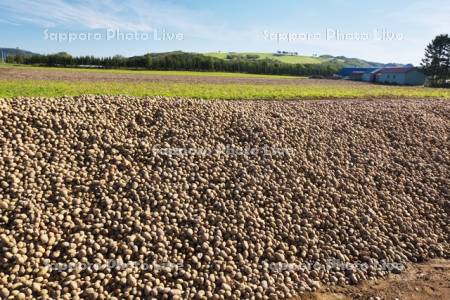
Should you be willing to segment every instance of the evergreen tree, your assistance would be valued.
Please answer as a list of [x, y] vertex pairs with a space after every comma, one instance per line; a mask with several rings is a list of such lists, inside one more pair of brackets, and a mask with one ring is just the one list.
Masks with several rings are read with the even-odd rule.
[[425, 50], [425, 57], [422, 61], [422, 66], [425, 72], [425, 74], [429, 76], [430, 84], [433, 86], [443, 86], [446, 84], [446, 80], [450, 78], [450, 38], [447, 34], [443, 34], [435, 37], [430, 44], [428, 44]]

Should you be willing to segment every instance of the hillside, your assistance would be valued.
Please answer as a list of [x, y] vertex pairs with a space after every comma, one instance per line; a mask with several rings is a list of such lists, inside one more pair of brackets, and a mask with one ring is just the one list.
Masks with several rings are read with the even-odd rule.
[[1, 54], [2, 52], [4, 57], [11, 55], [16, 55], [31, 56], [37, 54], [30, 51], [20, 49], [16, 48], [0, 48], [0, 60], [1, 58]]
[[[392, 67], [403, 66], [402, 64], [392, 63], [385, 64], [383, 63], [367, 61], [359, 58], [350, 58], [343, 56], [322, 55], [320, 56], [290, 55], [278, 55], [273, 53], [265, 52], [210, 52], [208, 53], [190, 53], [190, 55], [195, 55], [211, 57], [228, 61], [232, 61], [238, 59], [249, 61], [255, 61], [269, 59], [289, 64], [319, 64], [336, 65], [342, 67]], [[14, 48], [0, 48], [0, 60], [3, 52], [3, 57], [14, 55], [31, 56], [37, 54], [30, 51]], [[151, 57], [158, 57], [177, 54], [182, 55], [187, 55], [189, 54], [181, 51], [172, 51], [174, 52], [158, 53], [151, 53]], [[133, 59], [143, 56], [135, 56], [130, 58]]]
[[323, 55], [318, 58], [320, 59], [324, 62], [326, 62], [334, 64], [341, 64], [345, 66], [346, 67], [400, 67], [405, 65], [394, 63], [387, 63], [387, 64], [376, 62], [367, 61], [362, 59], [356, 58], [350, 58], [343, 56], [338, 56], [334, 57], [330, 55]]
[[387, 64], [376, 62], [367, 61], [362, 59], [354, 58], [350, 58], [343, 56], [334, 56], [330, 55], [312, 56], [297, 55], [295, 56], [286, 55], [282, 56], [273, 54], [275, 53], [257, 52], [245, 52], [241, 53], [231, 52], [210, 52], [208, 53], [204, 53], [204, 55], [217, 58], [229, 60], [228, 56], [235, 57], [240, 57], [244, 59], [249, 55], [251, 56], [258, 57], [257, 60], [266, 59], [271, 59], [286, 63], [295, 64], [316, 64], [327, 63], [332, 64], [341, 65], [345, 67], [385, 67], [404, 66], [396, 63], [391, 63]]
[[300, 64], [316, 64], [321, 63], [324, 61], [318, 57], [306, 56], [300, 56], [302, 55], [294, 56], [277, 56], [272, 53], [256, 52], [231, 53], [221, 52], [211, 52], [209, 53], [204, 53], [204, 55], [218, 58], [223, 59], [227, 59], [227, 55], [243, 55], [241, 56], [253, 55], [258, 56], [258, 59], [272, 59], [280, 61], [285, 63]]
[[355, 58], [349, 58], [342, 56], [335, 57], [330, 55], [314, 56], [303, 56], [296, 53], [280, 52], [275, 54], [262, 52], [250, 53], [223, 53], [219, 52], [202, 54], [179, 51], [152, 53], [129, 57], [118, 55], [111, 57], [77, 56], [73, 56], [66, 52], [62, 52], [46, 55], [35, 54], [29, 51], [9, 48], [3, 48], [3, 58], [9, 63], [48, 66], [61, 66], [68, 67], [91, 66], [99, 68], [120, 68], [159, 70], [200, 71], [261, 74], [273, 75], [308, 76], [330, 76], [338, 73], [342, 67], [376, 67], [395, 66], [396, 64], [385, 64], [367, 61]]

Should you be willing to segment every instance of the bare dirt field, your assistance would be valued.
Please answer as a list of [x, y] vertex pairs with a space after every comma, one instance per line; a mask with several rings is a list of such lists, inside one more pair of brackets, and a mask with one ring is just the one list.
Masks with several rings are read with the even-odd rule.
[[416, 264], [410, 264], [405, 272], [398, 274], [389, 274], [386, 278], [377, 280], [367, 281], [355, 286], [337, 287], [327, 287], [318, 292], [304, 295], [293, 299], [306, 300], [324, 300], [379, 299], [392, 300], [396, 299], [403, 300], [431, 300], [450, 299], [450, 261], [436, 259], [426, 263]]
[[31, 68], [0, 68], [0, 80], [10, 79], [21, 80], [54, 80], [75, 81], [98, 82], [162, 82], [185, 83], [208, 83], [231, 84], [256, 84], [267, 85], [290, 84], [316, 85], [325, 83], [328, 85], [332, 84], [343, 85], [359, 85], [365, 83], [344, 81], [327, 80], [300, 78], [277, 78], [239, 77], [238, 73], [235, 77], [213, 76], [209, 75], [201, 76], [179, 75], [168, 75], [164, 74], [160, 75], [147, 74], [143, 74], [138, 71], [134, 74], [103, 71], [96, 72], [70, 69], [66, 70], [56, 68], [51, 70], [47, 69]]

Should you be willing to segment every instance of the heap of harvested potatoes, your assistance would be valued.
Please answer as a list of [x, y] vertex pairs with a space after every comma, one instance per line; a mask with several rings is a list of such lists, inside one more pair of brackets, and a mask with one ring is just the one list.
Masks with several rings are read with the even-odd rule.
[[134, 299], [284, 299], [328, 285], [353, 284], [401, 270], [409, 262], [417, 262], [436, 257], [450, 258], [450, 145], [450, 102], [438, 100], [232, 101], [203, 101], [183, 99], [84, 96], [80, 97], [0, 99], [0, 299]]

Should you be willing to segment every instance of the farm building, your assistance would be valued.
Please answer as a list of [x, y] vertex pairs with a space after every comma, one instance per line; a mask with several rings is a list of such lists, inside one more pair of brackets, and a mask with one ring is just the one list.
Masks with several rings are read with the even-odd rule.
[[425, 75], [416, 68], [412, 67], [403, 67], [401, 68], [384, 68], [379, 71], [375, 76], [375, 81], [379, 83], [383, 83], [403, 85], [423, 85], [425, 81]]
[[338, 74], [339, 75], [343, 77], [347, 77], [351, 75], [354, 72], [369, 72], [377, 70], [379, 68], [372, 68], [354, 67], [347, 67], [341, 69]]
[[353, 71], [348, 77], [350, 80], [361, 81], [363, 80], [363, 75], [366, 73], [363, 71]]
[[374, 82], [387, 84], [410, 85], [423, 85], [425, 81], [425, 75], [416, 68], [412, 67], [389, 67], [387, 68], [343, 68], [339, 73], [340, 76], [348, 78], [348, 79], [357, 81]]
[[376, 76], [382, 69], [383, 68], [377, 68], [379, 69], [372, 70], [365, 72], [362, 76], [362, 80], [368, 82], [375, 82]]

